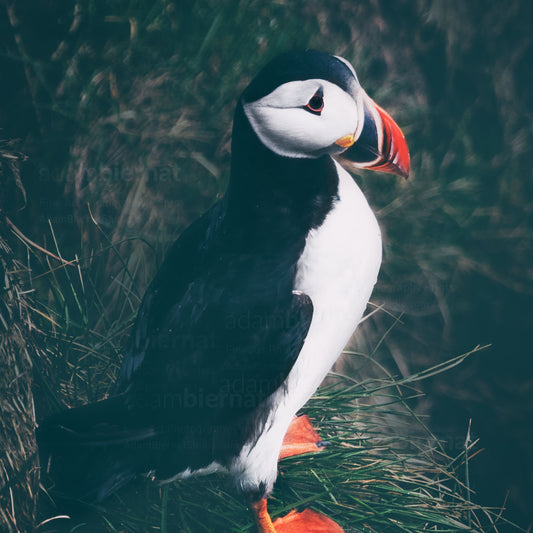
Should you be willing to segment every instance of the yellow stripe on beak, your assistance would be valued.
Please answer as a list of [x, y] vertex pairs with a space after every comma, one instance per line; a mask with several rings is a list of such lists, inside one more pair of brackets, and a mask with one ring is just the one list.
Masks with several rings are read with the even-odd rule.
[[335, 141], [335, 144], [344, 148], [347, 148], [353, 145], [355, 141], [355, 135], [353, 134], [343, 136]]

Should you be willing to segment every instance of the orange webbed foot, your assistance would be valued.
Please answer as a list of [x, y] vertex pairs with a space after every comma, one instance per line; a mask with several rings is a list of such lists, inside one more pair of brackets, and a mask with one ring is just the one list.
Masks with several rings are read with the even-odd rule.
[[274, 521], [273, 525], [276, 533], [344, 533], [343, 529], [335, 522], [331, 519], [321, 514], [310, 509], [305, 509], [304, 511], [298, 512], [294, 510], [285, 516]]
[[321, 514], [310, 509], [307, 509], [301, 512], [294, 510], [287, 514], [287, 515], [272, 522], [268, 513], [266, 499], [264, 499], [251, 505], [255, 517], [258, 533], [344, 533], [344, 530], [335, 522], [331, 519]]
[[281, 450], [279, 455], [279, 459], [292, 456], [313, 452], [321, 451], [328, 443], [323, 441], [313, 427], [308, 415], [303, 415], [294, 418], [291, 423], [284, 438]]

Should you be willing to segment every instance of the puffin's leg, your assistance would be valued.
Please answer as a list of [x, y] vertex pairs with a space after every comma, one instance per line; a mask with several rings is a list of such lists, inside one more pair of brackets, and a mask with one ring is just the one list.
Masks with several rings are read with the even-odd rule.
[[292, 511], [284, 517], [280, 518], [272, 522], [267, 510], [267, 500], [263, 499], [251, 505], [254, 515], [258, 533], [344, 533], [343, 529], [335, 522], [327, 517], [309, 509], [307, 509], [302, 512]]
[[284, 438], [278, 459], [311, 452], [321, 451], [328, 443], [323, 441], [313, 427], [308, 415], [302, 415], [296, 417], [292, 420]]
[[251, 508], [253, 512], [257, 528], [258, 533], [276, 533], [275, 529], [269, 514], [267, 510], [267, 502], [266, 497], [260, 500], [251, 504]]

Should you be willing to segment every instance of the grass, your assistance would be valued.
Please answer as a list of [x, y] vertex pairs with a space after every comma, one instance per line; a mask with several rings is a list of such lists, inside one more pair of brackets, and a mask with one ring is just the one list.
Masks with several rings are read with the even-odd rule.
[[[466, 462], [475, 460], [477, 443], [468, 443], [460, 456], [450, 458], [411, 406], [421, 393], [416, 387], [423, 381], [453, 368], [480, 351], [481, 347], [436, 366], [405, 377], [391, 375], [379, 362], [380, 343], [369, 353], [346, 352], [351, 368], [360, 370], [348, 376], [332, 372], [328, 381], [304, 408], [323, 438], [331, 443], [323, 452], [285, 459], [280, 462], [280, 473], [269, 506], [273, 517], [282, 516], [291, 509], [309, 506], [337, 520], [348, 533], [450, 531], [496, 532], [504, 520], [497, 513], [477, 505], [467, 486]], [[34, 274], [33, 282], [37, 293], [36, 305], [41, 319], [40, 327], [45, 334], [45, 357], [35, 362], [38, 373], [37, 409], [41, 414], [105, 397], [117, 372], [122, 347], [131, 326], [138, 297], [122, 284], [124, 308], [111, 317], [93, 276], [99, 272], [98, 262], [106, 262], [108, 254], [118, 254], [117, 247], [107, 245], [85, 258], [63, 259], [59, 247], [53, 250], [53, 257], [35, 248], [29, 248]], [[183, 481], [161, 487], [147, 479], [139, 479], [116, 493], [101, 507], [83, 505], [83, 515], [67, 518], [54, 508], [54, 494], [44, 487], [41, 502], [39, 532], [67, 531], [76, 532], [108, 531], [115, 532], [183, 531], [192, 533], [222, 531], [241, 532], [254, 531], [252, 518], [245, 505], [233, 492], [228, 479], [222, 475]]]
[[[15, 533], [21, 530], [28, 530], [34, 525], [36, 506], [36, 496], [39, 484], [39, 472], [36, 454], [34, 408], [31, 373], [33, 360], [38, 358], [40, 351], [31, 304], [31, 291], [26, 283], [28, 273], [25, 267], [14, 255], [1, 211], [0, 214], [0, 278], [2, 282], [0, 288], [0, 392], [0, 475], [0, 528], [7, 533]], [[0, 153], [0, 176], [8, 181], [7, 175], [3, 171], [3, 154]]]
[[[407, 417], [398, 408], [406, 400], [390, 390], [398, 387], [397, 382], [382, 380], [375, 388], [363, 385], [355, 387], [349, 380], [340, 379], [336, 385], [321, 389], [306, 407], [322, 437], [330, 441], [330, 446], [321, 453], [283, 460], [280, 464], [280, 474], [269, 506], [273, 517], [282, 516], [291, 509], [310, 506], [334, 518], [349, 532], [358, 532], [487, 531], [497, 532], [499, 521], [497, 514], [471, 503], [465, 484], [464, 459], [475, 450], [476, 443], [470, 444], [463, 454], [453, 459], [444, 456], [429, 434], [424, 438], [391, 435], [388, 425], [392, 417]], [[141, 481], [121, 491], [106, 504], [107, 510], [97, 509], [89, 522], [69, 520], [63, 531], [93, 531], [96, 523], [105, 523], [109, 531], [171, 531], [200, 532], [228, 531], [237, 532], [254, 531], [252, 520], [243, 502], [236, 498], [224, 477], [214, 477], [185, 481], [161, 488], [148, 481]], [[374, 395], [379, 396], [379, 405], [374, 404]], [[371, 403], [358, 408], [358, 402]], [[403, 421], [412, 426], [412, 418]]]

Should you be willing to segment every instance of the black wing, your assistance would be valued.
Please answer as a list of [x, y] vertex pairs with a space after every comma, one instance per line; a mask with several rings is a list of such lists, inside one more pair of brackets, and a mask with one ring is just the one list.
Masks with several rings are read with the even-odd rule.
[[150, 445], [158, 450], [153, 456], [154, 468], [160, 476], [170, 476], [187, 467], [202, 467], [214, 460], [224, 462], [235, 455], [246, 440], [260, 431], [269, 409], [269, 397], [283, 382], [298, 356], [308, 331], [312, 316], [312, 302], [306, 295], [292, 293], [296, 264], [301, 251], [281, 245], [262, 250], [258, 243], [251, 243], [241, 239], [238, 228], [225, 226], [223, 201], [189, 228], [174, 245], [146, 294], [140, 309], [130, 347], [120, 373], [118, 392], [125, 392], [138, 417], [156, 428], [157, 435]]

